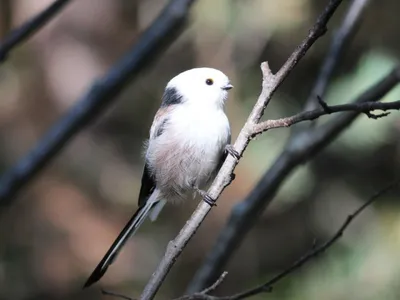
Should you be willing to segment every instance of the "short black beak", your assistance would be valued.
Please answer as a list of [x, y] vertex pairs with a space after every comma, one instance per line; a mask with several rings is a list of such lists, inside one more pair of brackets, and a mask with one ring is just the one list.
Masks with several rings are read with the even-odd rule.
[[222, 88], [222, 89], [227, 91], [233, 88], [233, 85], [229, 83], [230, 84], [228, 84], [223, 87]]

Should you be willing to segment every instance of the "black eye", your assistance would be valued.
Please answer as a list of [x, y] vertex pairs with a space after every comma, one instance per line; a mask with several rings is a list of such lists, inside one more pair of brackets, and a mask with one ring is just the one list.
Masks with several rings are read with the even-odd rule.
[[206, 80], [206, 84], [209, 85], [211, 85], [215, 82], [213, 80], [209, 78], [209, 79]]

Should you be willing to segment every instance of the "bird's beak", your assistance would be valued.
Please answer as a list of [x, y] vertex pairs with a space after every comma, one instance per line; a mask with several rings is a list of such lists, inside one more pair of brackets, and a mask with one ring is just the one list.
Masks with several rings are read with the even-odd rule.
[[226, 91], [227, 91], [233, 88], [233, 85], [229, 83], [221, 88]]

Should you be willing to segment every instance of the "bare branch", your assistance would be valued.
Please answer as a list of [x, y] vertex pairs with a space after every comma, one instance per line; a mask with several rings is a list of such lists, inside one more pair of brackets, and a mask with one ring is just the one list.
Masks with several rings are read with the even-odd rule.
[[215, 283], [209, 287], [205, 289], [200, 293], [205, 294], [209, 294], [209, 293], [214, 291], [217, 287], [221, 285], [225, 278], [228, 274], [228, 272], [224, 271]]
[[71, 0], [56, 0], [47, 8], [36, 16], [28, 21], [24, 24], [7, 35], [0, 44], [0, 62], [4, 61], [7, 57], [9, 52], [15, 47], [21, 43], [32, 35], [42, 27], [48, 23], [61, 9]]
[[217, 297], [204, 294], [194, 294], [191, 296], [197, 295], [197, 298], [190, 298], [190, 296], [186, 296], [178, 299], [187, 300], [193, 299], [200, 300], [238, 300], [247, 298], [258, 294], [272, 291], [272, 286], [284, 278], [301, 268], [303, 265], [324, 252], [338, 241], [355, 218], [361, 214], [365, 209], [371, 205], [381, 197], [399, 185], [400, 180], [395, 180], [384, 188], [380, 190], [367, 201], [359, 207], [352, 213], [348, 216], [339, 229], [335, 233], [333, 236], [320, 246], [315, 246], [305, 255], [295, 262], [289, 267], [272, 278], [265, 283], [261, 285], [243, 292], [230, 296]]
[[254, 137], [255, 136], [261, 133], [271, 129], [282, 127], [289, 127], [295, 124], [300, 122], [309, 120], [309, 121], [317, 119], [321, 116], [334, 113], [347, 111], [351, 111], [361, 113], [365, 113], [369, 118], [376, 119], [381, 118], [388, 115], [390, 112], [379, 114], [372, 114], [371, 111], [376, 110], [400, 110], [400, 101], [385, 103], [374, 102], [356, 103], [345, 104], [341, 105], [329, 106], [324, 102], [320, 99], [321, 108], [310, 111], [302, 112], [290, 117], [283, 118], [274, 120], [268, 120], [254, 125], [252, 133]]
[[74, 136], [93, 121], [111, 104], [126, 85], [143, 71], [166, 47], [172, 43], [183, 28], [190, 8], [195, 0], [171, 0], [158, 17], [142, 35], [128, 54], [124, 57], [102, 78], [95, 82], [85, 95], [66, 114], [58, 123], [53, 126], [30, 153], [19, 161], [14, 167], [4, 174], [0, 180], [0, 206], [9, 205], [18, 191], [24, 186], [41, 170], [45, 167], [66, 144]]
[[[255, 105], [239, 135], [234, 145], [235, 149], [241, 156], [251, 139], [251, 129], [260, 119], [273, 94], [287, 76], [317, 39], [326, 32], [326, 24], [342, 1], [343, 0], [330, 0], [324, 11], [318, 18], [316, 23], [310, 31], [308, 35], [303, 41], [295, 50], [276, 75], [273, 75], [267, 63], [262, 63], [263, 80], [262, 91]], [[153, 299], [159, 288], [178, 257], [203, 221], [211, 209], [209, 205], [202, 201], [198, 206], [190, 218], [181, 230], [176, 238], [170, 242], [164, 256], [156, 270], [147, 284], [142, 294], [140, 299]], [[239, 161], [230, 156], [225, 161], [213, 183], [207, 192], [215, 201], [230, 182], [231, 174]]]
[[347, 12], [337, 31], [333, 34], [330, 47], [323, 62], [314, 86], [305, 106], [305, 111], [313, 110], [317, 107], [316, 102], [317, 97], [324, 97], [329, 80], [330, 80], [334, 70], [342, 56], [341, 55], [345, 49], [349, 46], [351, 37], [355, 34], [364, 11], [367, 6], [370, 2], [370, 0], [353, 0], [347, 11]]
[[[246, 234], [252, 227], [263, 212], [272, 201], [275, 194], [283, 182], [292, 171], [301, 164], [307, 162], [312, 156], [321, 151], [341, 133], [346, 128], [354, 121], [358, 114], [357, 112], [350, 112], [346, 114], [342, 114], [330, 121], [310, 131], [300, 131], [291, 137], [282, 152], [275, 161], [271, 167], [263, 176], [244, 201], [238, 204], [234, 207], [226, 225], [221, 232], [213, 248], [210, 252], [203, 265], [198, 271], [195, 276], [187, 291], [188, 294], [198, 291], [209, 285], [220, 272], [243, 240]], [[357, 98], [353, 103], [361, 103], [378, 101], [391, 90], [400, 82], [400, 67], [396, 67], [387, 75], [377, 83], [371, 87]]]

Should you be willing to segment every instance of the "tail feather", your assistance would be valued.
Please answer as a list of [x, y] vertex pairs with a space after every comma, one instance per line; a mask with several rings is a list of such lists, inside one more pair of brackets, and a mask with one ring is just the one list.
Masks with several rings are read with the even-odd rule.
[[156, 221], [160, 213], [167, 202], [164, 200], [159, 200], [156, 205], [152, 208], [150, 214], [149, 213], [149, 218], [151, 221], [152, 222]]
[[130, 237], [134, 234], [144, 221], [154, 207], [158, 204], [157, 195], [157, 190], [155, 190], [146, 203], [146, 204], [138, 208], [134, 215], [131, 218], [118, 236], [105, 255], [85, 283], [83, 287], [84, 288], [88, 287], [98, 281], [104, 275], [108, 268], [113, 262], [120, 251]]

